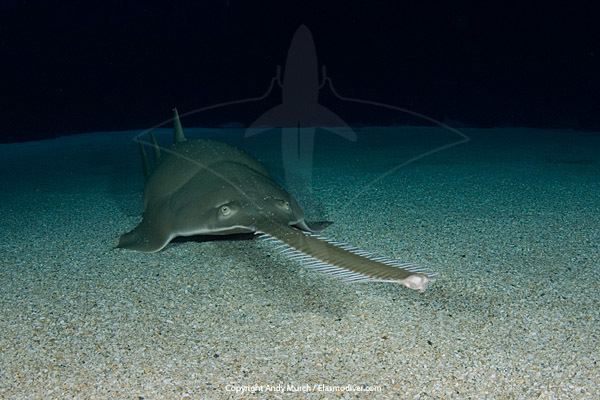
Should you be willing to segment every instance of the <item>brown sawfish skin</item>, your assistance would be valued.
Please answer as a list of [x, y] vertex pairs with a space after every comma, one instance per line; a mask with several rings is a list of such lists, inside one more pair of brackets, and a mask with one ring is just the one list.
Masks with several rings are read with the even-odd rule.
[[142, 220], [136, 228], [120, 237], [118, 247], [147, 252], [161, 251], [174, 237], [197, 235], [225, 235], [239, 233], [255, 233], [268, 242], [277, 243], [277, 248], [290, 257], [300, 261], [306, 266], [348, 281], [384, 281], [400, 283], [412, 289], [423, 291], [434, 276], [418, 266], [378, 256], [343, 243], [328, 240], [316, 234], [316, 230], [304, 218], [303, 210], [292, 196], [275, 183], [261, 163], [240, 150], [221, 142], [209, 140], [186, 140], [176, 110], [174, 144], [162, 154], [153, 137], [152, 142], [158, 165], [150, 174], [145, 152], [141, 146], [144, 169], [147, 179], [144, 194], [144, 211]]

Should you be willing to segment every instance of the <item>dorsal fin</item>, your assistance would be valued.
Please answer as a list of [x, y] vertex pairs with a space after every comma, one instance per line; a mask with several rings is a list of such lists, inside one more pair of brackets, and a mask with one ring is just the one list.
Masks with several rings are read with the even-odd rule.
[[186, 141], [181, 123], [178, 112], [176, 108], [173, 108], [174, 115], [173, 120], [174, 118], [174, 143], [178, 143]]
[[153, 145], [155, 161], [156, 162], [160, 161], [161, 154], [160, 149], [160, 147], [157, 142], [156, 138], [153, 133], [150, 133], [150, 135]]

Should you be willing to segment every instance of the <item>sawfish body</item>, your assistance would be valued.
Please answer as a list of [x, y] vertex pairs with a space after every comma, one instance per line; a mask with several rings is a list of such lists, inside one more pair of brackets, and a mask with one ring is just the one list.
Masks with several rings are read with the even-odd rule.
[[147, 252], [161, 251], [174, 237], [197, 235], [224, 235], [240, 233], [256, 233], [269, 242], [277, 243], [277, 248], [287, 255], [309, 267], [351, 281], [388, 281], [399, 282], [412, 289], [424, 290], [433, 276], [418, 266], [378, 256], [343, 243], [327, 240], [316, 233], [320, 226], [305, 222], [303, 211], [296, 200], [273, 180], [262, 164], [242, 151], [224, 143], [211, 140], [186, 140], [176, 110], [174, 145], [162, 155], [153, 137], [155, 153], [159, 163], [150, 175], [144, 149], [140, 144], [147, 179], [144, 194], [144, 209], [142, 220], [136, 228], [120, 237], [118, 247]]

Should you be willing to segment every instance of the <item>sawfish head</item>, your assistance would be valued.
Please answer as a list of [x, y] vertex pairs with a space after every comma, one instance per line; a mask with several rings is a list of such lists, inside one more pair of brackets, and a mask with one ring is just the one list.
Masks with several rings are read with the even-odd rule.
[[296, 200], [260, 170], [238, 162], [224, 161], [212, 164], [209, 168], [201, 168], [181, 185], [174, 190], [156, 195], [152, 187], [167, 188], [171, 180], [162, 182], [160, 172], [149, 179], [146, 195], [146, 206], [141, 223], [133, 230], [121, 236], [118, 247], [141, 251], [152, 252], [161, 250], [174, 238], [180, 236], [205, 235], [222, 235], [257, 232], [257, 226], [273, 225], [292, 226], [299, 229], [312, 232], [320, 230], [324, 223], [310, 225], [305, 221], [303, 211]]
[[169, 204], [179, 235], [212, 234], [225, 234], [255, 232], [257, 226], [264, 225], [267, 220], [270, 224], [295, 226], [304, 230], [313, 231], [304, 220], [304, 213], [296, 200], [268, 177], [258, 172], [235, 163], [224, 162], [214, 166], [215, 173], [193, 179], [183, 188], [171, 197]]
[[144, 211], [142, 220], [136, 228], [120, 237], [118, 247], [147, 252], [161, 251], [174, 237], [198, 235], [221, 235], [258, 232], [257, 226], [292, 226], [301, 230], [313, 232], [325, 227], [328, 223], [319, 223], [309, 226], [304, 219], [304, 213], [296, 200], [273, 180], [262, 164], [239, 149], [217, 141], [202, 139], [188, 141], [183, 132], [178, 112], [174, 109], [174, 124], [173, 145], [163, 158], [154, 135], [150, 135], [158, 164], [151, 174], [144, 146], [140, 143], [140, 150], [146, 183], [144, 195]]

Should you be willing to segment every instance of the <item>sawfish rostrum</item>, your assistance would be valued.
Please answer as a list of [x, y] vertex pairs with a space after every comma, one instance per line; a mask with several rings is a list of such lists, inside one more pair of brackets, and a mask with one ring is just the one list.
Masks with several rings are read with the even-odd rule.
[[140, 149], [147, 180], [144, 195], [144, 209], [142, 220], [136, 228], [120, 237], [118, 247], [147, 252], [161, 251], [174, 237], [197, 235], [223, 235], [239, 233], [255, 233], [264, 240], [276, 244], [278, 250], [308, 267], [350, 281], [387, 281], [398, 282], [412, 289], [424, 290], [433, 276], [416, 265], [378, 256], [346, 244], [322, 238], [317, 232], [324, 224], [310, 224], [305, 221], [303, 210], [292, 196], [276, 184], [262, 164], [240, 150], [224, 143], [211, 140], [186, 140], [178, 115], [175, 109], [175, 129], [173, 146], [162, 154], [153, 137], [153, 145], [157, 166], [150, 174], [142, 143]]

